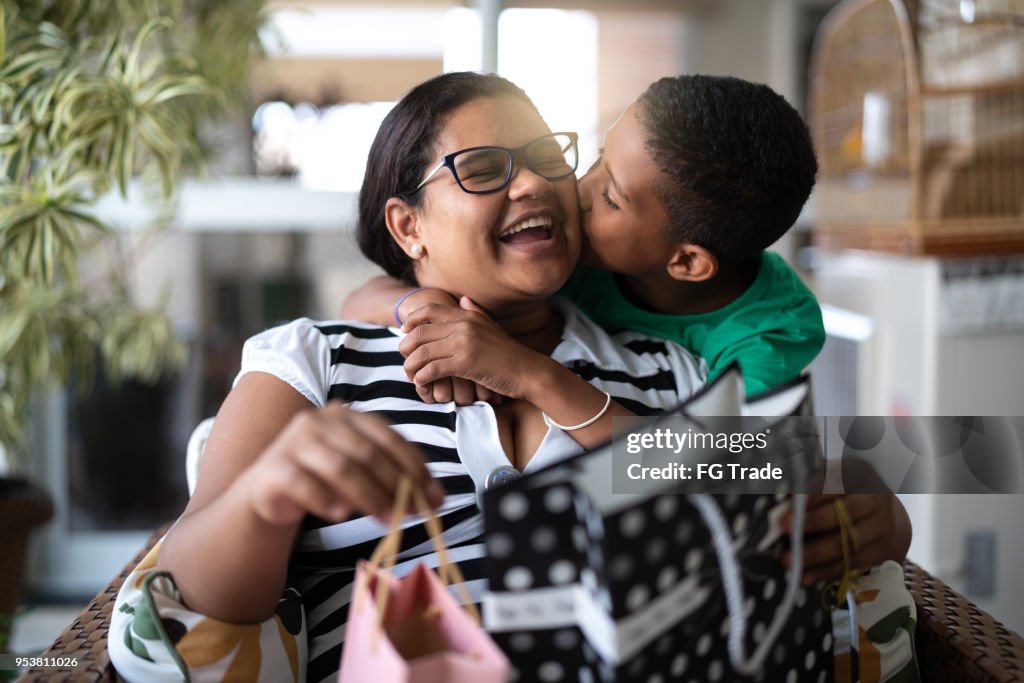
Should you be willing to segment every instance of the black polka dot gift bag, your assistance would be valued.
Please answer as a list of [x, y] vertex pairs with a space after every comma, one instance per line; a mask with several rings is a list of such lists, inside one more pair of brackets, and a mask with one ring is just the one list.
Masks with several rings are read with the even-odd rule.
[[[633, 683], [766, 681], [772, 683], [834, 681], [831, 618], [818, 586], [800, 585], [804, 495], [780, 491], [752, 494], [679, 493], [675, 488], [659, 493], [621, 495], [612, 491], [610, 445], [488, 490], [483, 499], [489, 588], [483, 600], [484, 625], [511, 661], [511, 681]], [[742, 383], [734, 369], [681, 408], [682, 415], [795, 414], [805, 413], [809, 386], [802, 380], [761, 399], [770, 403], [743, 405]], [[783, 533], [778, 519], [792, 508], [792, 533]], [[786, 550], [796, 559], [787, 572], [780, 559]]]

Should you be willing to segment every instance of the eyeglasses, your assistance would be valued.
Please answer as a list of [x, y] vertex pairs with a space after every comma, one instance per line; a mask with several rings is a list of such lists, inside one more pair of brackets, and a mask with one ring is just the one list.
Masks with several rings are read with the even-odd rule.
[[484, 194], [498, 191], [506, 187], [511, 180], [516, 162], [521, 158], [531, 171], [549, 180], [554, 180], [568, 176], [576, 171], [578, 163], [578, 134], [570, 132], [558, 132], [538, 138], [521, 147], [514, 149], [495, 146], [481, 146], [464, 149], [444, 156], [440, 164], [433, 168], [414, 190], [419, 191], [440, 169], [448, 167], [462, 191], [473, 194]]

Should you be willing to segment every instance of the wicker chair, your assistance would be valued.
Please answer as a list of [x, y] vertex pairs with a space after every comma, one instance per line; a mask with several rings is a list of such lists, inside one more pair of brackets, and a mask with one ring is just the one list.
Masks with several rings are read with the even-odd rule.
[[[916, 564], [908, 561], [905, 565], [906, 581], [915, 599], [918, 615], [916, 646], [923, 681], [959, 683], [975, 682], [996, 683], [1024, 682], [1024, 638], [1010, 631], [999, 622]], [[114, 581], [99, 593], [72, 624], [64, 630], [43, 657], [78, 657], [78, 666], [72, 669], [32, 669], [19, 680], [26, 683], [33, 682], [73, 681], [83, 683], [113, 683], [117, 680], [106, 649], [106, 641], [112, 607], [121, 584], [147, 551], [166, 532], [166, 527], [154, 533], [148, 544]]]

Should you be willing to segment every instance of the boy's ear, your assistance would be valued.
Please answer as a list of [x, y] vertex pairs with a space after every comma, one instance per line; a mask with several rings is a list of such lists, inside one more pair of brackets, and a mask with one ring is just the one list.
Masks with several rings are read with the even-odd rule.
[[[415, 260], [421, 256], [423, 247], [420, 235], [417, 216], [415, 210], [404, 201], [396, 197], [392, 197], [387, 200], [385, 207], [385, 220], [387, 228], [393, 239], [409, 257]], [[419, 253], [413, 249], [413, 244], [418, 245]]]
[[706, 248], [691, 243], [679, 243], [676, 247], [666, 267], [667, 272], [675, 280], [690, 282], [702, 282], [712, 279], [717, 273], [719, 265], [716, 257]]

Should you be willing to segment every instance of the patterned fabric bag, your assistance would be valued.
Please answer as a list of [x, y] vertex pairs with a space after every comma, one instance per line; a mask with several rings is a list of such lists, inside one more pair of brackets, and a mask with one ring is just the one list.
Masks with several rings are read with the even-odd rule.
[[236, 624], [213, 619], [191, 610], [185, 605], [169, 573], [155, 570], [162, 541], [157, 543], [126, 580], [119, 591], [111, 617], [108, 645], [111, 660], [120, 677], [130, 683], [229, 681], [260, 683], [304, 682], [307, 657], [305, 624], [301, 598], [296, 590], [288, 588], [278, 603], [274, 616], [258, 624]]

